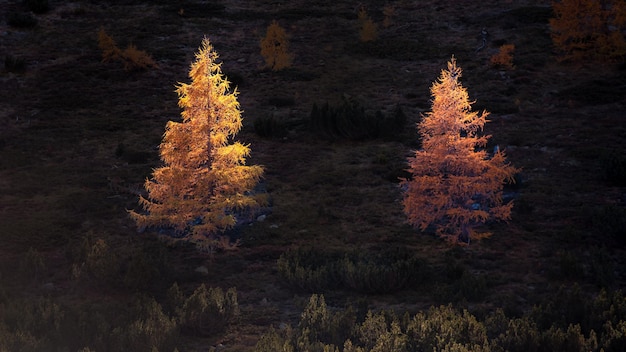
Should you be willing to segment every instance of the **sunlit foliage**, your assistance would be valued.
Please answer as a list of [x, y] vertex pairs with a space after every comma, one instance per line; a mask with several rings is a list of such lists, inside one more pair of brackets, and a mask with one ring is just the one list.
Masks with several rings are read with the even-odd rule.
[[168, 121], [160, 148], [160, 156], [165, 165], [154, 170], [152, 177], [145, 182], [145, 187], [149, 194], [147, 198], [141, 197], [140, 203], [147, 213], [129, 212], [139, 227], [172, 227], [180, 234], [197, 243], [201, 243], [213, 234], [232, 227], [236, 224], [236, 215], [238, 211], [253, 209], [259, 206], [257, 199], [249, 194], [262, 176], [263, 170], [261, 166], [246, 166], [245, 161], [250, 152], [249, 146], [231, 140], [242, 128], [242, 119], [236, 91], [231, 91], [229, 83], [221, 73], [221, 65], [216, 62], [218, 55], [205, 37], [190, 71], [191, 84], [181, 83], [178, 87], [179, 105], [182, 109], [182, 122]]
[[261, 50], [261, 54], [265, 60], [266, 66], [274, 71], [278, 71], [291, 66], [293, 56], [289, 51], [289, 47], [288, 37], [286, 31], [275, 20], [268, 26], [265, 37], [260, 41]]
[[552, 3], [555, 16], [550, 21], [552, 39], [555, 45], [561, 52], [560, 60], [570, 60], [579, 61], [585, 59], [590, 59], [604, 61], [611, 61], [622, 59], [626, 54], [626, 41], [623, 34], [624, 27], [626, 23], [626, 1], [622, 0], [561, 0]]
[[418, 127], [423, 142], [421, 150], [415, 151], [415, 155], [408, 159], [411, 178], [402, 181], [402, 185], [405, 189], [403, 204], [409, 223], [423, 231], [434, 225], [439, 235], [452, 242], [469, 243], [471, 239], [487, 236], [489, 234], [476, 232], [475, 228], [491, 220], [508, 220], [513, 203], [502, 204], [502, 192], [504, 183], [513, 179], [516, 169], [505, 162], [504, 153], [498, 150], [491, 156], [483, 149], [489, 137], [479, 135], [486, 121], [487, 112], [480, 113], [472, 111], [467, 91], [459, 82], [462, 71], [453, 57], [431, 88], [432, 102], [432, 111], [425, 114]]

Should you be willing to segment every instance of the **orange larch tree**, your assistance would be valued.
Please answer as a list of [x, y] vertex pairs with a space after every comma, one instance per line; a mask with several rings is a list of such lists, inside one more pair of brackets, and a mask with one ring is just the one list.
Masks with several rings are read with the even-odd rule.
[[490, 235], [477, 232], [475, 228], [491, 220], [509, 220], [513, 202], [503, 204], [502, 193], [505, 182], [512, 181], [517, 170], [506, 162], [504, 153], [498, 150], [491, 156], [484, 149], [489, 137], [479, 135], [486, 121], [487, 112], [480, 113], [472, 111], [467, 91], [459, 82], [462, 71], [453, 57], [437, 81], [431, 86], [432, 104], [432, 111], [425, 114], [418, 127], [422, 140], [422, 149], [415, 151], [415, 155], [408, 159], [410, 178], [402, 181], [402, 185], [405, 190], [403, 202], [405, 212], [410, 224], [424, 231], [432, 226], [439, 235], [455, 243], [468, 243], [472, 240]]
[[204, 39], [189, 74], [191, 84], [180, 83], [178, 87], [179, 105], [182, 109], [182, 122], [168, 121], [160, 148], [160, 156], [165, 165], [154, 170], [152, 177], [145, 182], [148, 198], [140, 197], [140, 203], [146, 212], [142, 213], [129, 211], [140, 229], [147, 227], [172, 227], [180, 234], [198, 244], [202, 244], [213, 235], [234, 226], [238, 212], [258, 208], [259, 200], [249, 193], [257, 184], [263, 172], [262, 166], [245, 166], [245, 161], [250, 152], [249, 146], [231, 140], [242, 128], [242, 118], [236, 90], [231, 91], [229, 83], [222, 74], [220, 64], [216, 63], [218, 56], [208, 39]]

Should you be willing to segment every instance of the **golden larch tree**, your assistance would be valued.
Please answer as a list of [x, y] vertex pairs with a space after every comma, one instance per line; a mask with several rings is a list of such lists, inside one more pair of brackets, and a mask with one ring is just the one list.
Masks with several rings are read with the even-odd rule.
[[216, 233], [235, 226], [238, 212], [257, 208], [261, 204], [249, 192], [258, 184], [263, 172], [262, 167], [244, 165], [250, 151], [249, 146], [231, 140], [242, 128], [242, 118], [236, 90], [231, 91], [229, 83], [221, 72], [221, 64], [215, 63], [218, 56], [208, 39], [204, 38], [189, 72], [190, 84], [180, 83], [177, 89], [179, 105], [182, 109], [182, 122], [168, 121], [160, 148], [160, 156], [165, 166], [154, 169], [152, 179], [146, 179], [145, 186], [148, 193], [147, 198], [140, 197], [140, 203], [145, 213], [129, 212], [140, 229], [147, 227], [171, 227], [186, 238], [201, 244]]
[[273, 20], [271, 24], [267, 28], [265, 37], [260, 41], [261, 53], [266, 62], [266, 66], [274, 71], [278, 71], [288, 67], [292, 64], [293, 56], [289, 51], [289, 43], [286, 31], [280, 26], [276, 20]]
[[426, 113], [418, 125], [419, 133], [422, 138], [422, 148], [408, 159], [410, 178], [403, 180], [404, 195], [403, 204], [409, 223], [423, 231], [433, 227], [440, 236], [454, 243], [469, 243], [471, 239], [486, 237], [489, 233], [479, 233], [475, 228], [491, 220], [509, 220], [513, 202], [503, 204], [502, 197], [503, 186], [508, 181], [513, 181], [513, 177], [517, 170], [506, 162], [504, 153], [498, 150], [491, 156], [484, 149], [490, 136], [479, 135], [486, 121], [487, 112], [478, 113], [472, 110], [467, 91], [459, 82], [462, 71], [456, 64], [456, 60], [453, 56], [446, 70], [442, 70], [440, 77], [431, 87], [432, 103], [432, 111]]

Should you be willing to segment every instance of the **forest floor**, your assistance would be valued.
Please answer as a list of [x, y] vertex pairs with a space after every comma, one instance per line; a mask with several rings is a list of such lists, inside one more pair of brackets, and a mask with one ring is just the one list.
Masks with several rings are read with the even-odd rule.
[[[51, 296], [66, 305], [130, 300], [134, 290], [77, 278], [75, 253], [83, 242], [102, 238], [120, 260], [131, 260], [137, 251], [145, 253], [165, 246], [171, 273], [138, 289], [160, 299], [175, 280], [189, 292], [201, 282], [208, 286], [237, 287], [242, 321], [225, 335], [206, 339], [188, 337], [188, 346], [225, 345], [227, 350], [250, 350], [271, 324], [296, 323], [310, 292], [294, 291], [282, 281], [275, 263], [282, 253], [298, 247], [372, 251], [395, 244], [411, 249], [435, 268], [444, 268], [452, 262], [487, 280], [484, 296], [468, 301], [440, 286], [371, 296], [339, 291], [324, 292], [330, 305], [341, 306], [363, 299], [371, 309], [389, 308], [412, 312], [434, 305], [451, 303], [482, 313], [502, 306], [513, 312], [527, 311], [563, 286], [576, 282], [591, 293], [600, 290], [590, 268], [594, 255], [602, 253], [614, 264], [610, 288], [623, 288], [626, 282], [624, 241], [609, 235], [613, 214], [624, 214], [626, 189], [609, 184], [605, 178], [607, 155], [626, 152], [624, 105], [626, 101], [626, 71], [623, 66], [608, 64], [573, 64], [556, 61], [548, 23], [552, 13], [548, 1], [396, 1], [392, 26], [379, 29], [379, 38], [370, 44], [358, 41], [357, 5], [364, 4], [375, 22], [382, 23], [382, 6], [377, 1], [216, 1], [126, 1], [51, 1], [51, 11], [37, 16], [35, 28], [16, 28], [0, 21], [0, 60], [24, 62], [24, 72], [10, 72], [8, 63], [0, 76], [0, 275], [3, 298]], [[264, 186], [272, 200], [271, 214], [240, 231], [241, 243], [237, 250], [206, 254], [182, 245], [167, 246], [148, 231], [139, 235], [125, 210], [135, 208], [143, 182], [159, 164], [158, 147], [167, 121], [180, 119], [175, 88], [178, 82], [188, 82], [189, 67], [204, 35], [208, 37], [223, 61], [222, 70], [237, 85], [245, 124], [237, 139], [250, 145], [252, 154], [247, 163], [265, 166]], [[406, 225], [397, 179], [403, 175], [406, 159], [419, 144], [413, 126], [430, 107], [430, 86], [453, 55], [464, 72], [461, 79], [477, 109], [491, 112], [485, 131], [521, 172], [511, 222], [489, 226], [494, 236], [457, 249], [429, 234], [422, 234]], [[313, 104], [340, 103], [342, 95], [354, 98], [369, 111], [389, 112], [400, 105], [409, 120], [406, 133], [396, 140], [326, 141], [305, 128]], [[274, 18], [287, 30], [294, 58], [292, 67], [276, 73], [265, 69], [258, 42]], [[103, 63], [96, 35], [101, 27], [123, 48], [130, 43], [152, 55], [159, 68], [127, 72], [119, 61]], [[273, 116], [289, 129], [282, 138], [263, 138], [255, 133], [254, 120]], [[514, 69], [495, 69], [488, 62], [502, 44], [515, 44]], [[0, 0], [0, 13], [9, 13], [21, 6]], [[479, 51], [482, 27], [490, 32], [486, 47]], [[32, 269], [32, 253], [40, 254], [41, 264]], [[208, 268], [207, 276], [194, 271], [201, 266]]]

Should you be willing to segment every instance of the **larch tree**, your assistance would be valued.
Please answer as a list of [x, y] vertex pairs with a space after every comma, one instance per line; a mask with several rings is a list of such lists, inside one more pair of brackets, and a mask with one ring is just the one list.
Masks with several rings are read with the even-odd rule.
[[244, 163], [250, 152], [249, 146], [233, 141], [233, 137], [239, 132], [242, 126], [242, 118], [236, 90], [231, 91], [229, 83], [221, 72], [221, 64], [215, 63], [218, 56], [208, 38], [204, 38], [189, 72], [190, 84], [180, 83], [177, 89], [179, 105], [182, 109], [182, 122], [168, 121], [160, 148], [160, 156], [165, 166], [154, 169], [151, 179], [146, 179], [145, 186], [148, 193], [147, 198], [140, 197], [140, 204], [146, 212], [140, 213], [130, 210], [130, 214], [140, 229], [148, 227], [166, 227], [175, 229], [178, 234], [198, 244], [203, 244], [215, 234], [232, 227], [236, 224], [237, 214], [244, 210], [253, 210], [259, 207], [261, 201], [250, 194], [264, 173], [261, 166], [248, 166]]
[[293, 56], [289, 51], [289, 43], [288, 36], [285, 30], [280, 26], [276, 20], [273, 20], [271, 24], [268, 26], [265, 37], [260, 41], [261, 53], [266, 62], [266, 66], [274, 71], [278, 71], [288, 67], [292, 64]]
[[467, 91], [459, 82], [462, 71], [456, 64], [456, 60], [453, 56], [446, 70], [442, 70], [440, 77], [431, 87], [432, 103], [432, 111], [426, 113], [417, 127], [422, 138], [422, 148], [408, 159], [409, 171], [412, 176], [400, 182], [404, 189], [403, 207], [410, 224], [424, 231], [430, 228], [436, 229], [438, 235], [454, 243], [469, 244], [471, 239], [486, 237], [490, 233], [479, 233], [476, 228], [491, 220], [509, 220], [513, 202], [503, 204], [502, 195], [504, 184], [508, 181], [512, 182], [517, 169], [507, 163], [504, 153], [498, 150], [491, 156], [484, 148], [490, 136], [480, 135], [487, 120], [488, 112], [479, 113], [471, 110], [471, 103]]

